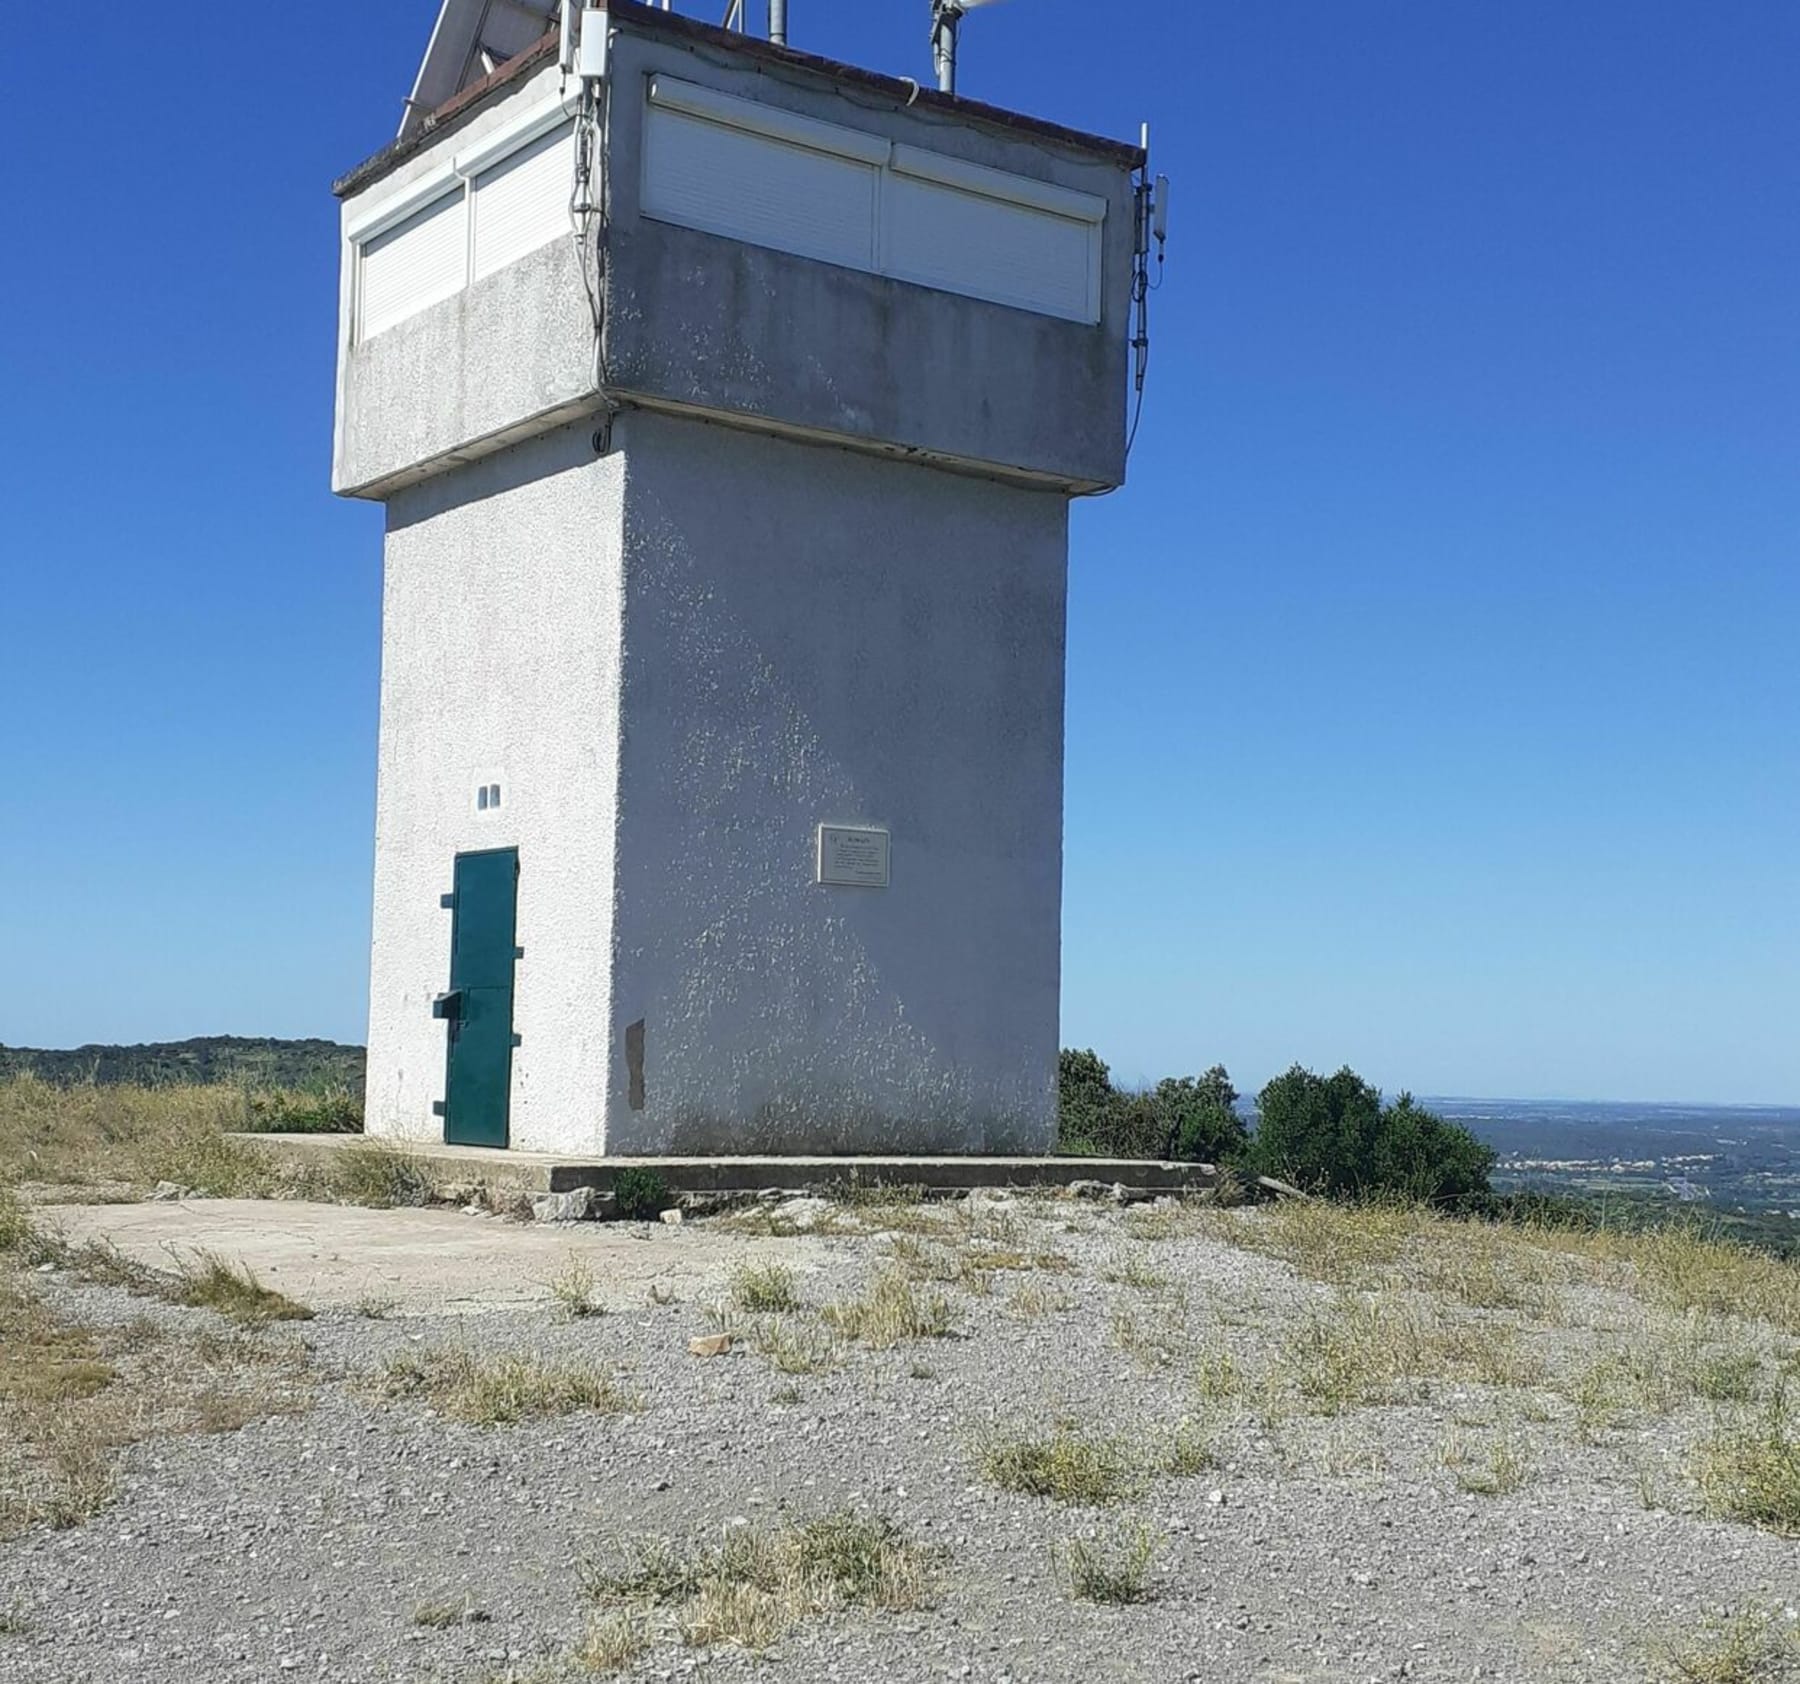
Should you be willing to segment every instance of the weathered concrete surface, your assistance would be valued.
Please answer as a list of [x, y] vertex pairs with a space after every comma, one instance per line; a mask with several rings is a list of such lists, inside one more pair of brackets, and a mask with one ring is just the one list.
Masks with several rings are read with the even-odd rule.
[[[1063, 497], [664, 416], [635, 412], [620, 422], [626, 470], [617, 858], [611, 1000], [614, 1055], [605, 1109], [606, 1154], [1043, 1152], [1053, 1140], [1059, 1007], [1066, 502]], [[819, 823], [880, 826], [892, 835], [892, 884], [879, 890], [819, 884], [815, 874]], [[634, 1107], [621, 1046], [628, 1025], [643, 1022], [643, 1103]]]
[[[660, 33], [653, 18], [616, 31], [606, 150], [603, 334], [607, 390], [618, 400], [695, 408], [754, 427], [788, 429], [883, 453], [937, 459], [1086, 492], [1123, 481], [1134, 206], [1130, 173], [1120, 159], [974, 119], [955, 122], [862, 92], [852, 99], [819, 75], [730, 57]], [[655, 221], [639, 215], [646, 88], [657, 72], [968, 163], [1104, 198], [1101, 321], [1082, 324]], [[592, 312], [573, 241], [560, 238], [360, 344], [351, 339], [354, 291], [348, 241], [340, 290], [339, 365], [333, 489], [374, 498], [600, 404]], [[343, 201], [344, 225], [397, 196], [554, 92], [560, 76], [554, 64], [521, 79], [477, 113]]]
[[[447, 985], [451, 916], [441, 905], [459, 851], [517, 847], [519, 878], [509, 1145], [574, 1156], [1044, 1152], [1053, 1141], [1059, 1000], [1067, 493], [1121, 478], [1131, 232], [1129, 158], [1114, 148], [916, 110], [900, 98], [846, 99], [827, 67], [755, 64], [644, 20], [618, 38], [610, 100], [605, 337], [608, 382], [627, 406], [609, 426], [567, 417], [592, 388], [593, 321], [568, 241], [557, 241], [358, 346], [348, 342], [353, 300], [346, 281], [336, 485], [388, 501], [367, 1122], [370, 1134], [420, 1144], [441, 1137], [447, 1033], [430, 1002]], [[639, 216], [643, 84], [656, 71], [1105, 200], [1101, 321], [1073, 322], [704, 235]], [[445, 164], [552, 85], [547, 69], [345, 201], [358, 216]], [[814, 860], [819, 825], [877, 826], [892, 837], [892, 884], [879, 890], [820, 885]], [[478, 810], [474, 791], [492, 783], [504, 802]]]
[[[1125, 473], [1125, 412], [1134, 218], [1130, 174], [1120, 163], [1024, 135], [845, 94], [818, 77], [772, 75], [766, 65], [727, 60], [716, 52], [625, 28], [615, 42], [609, 117], [605, 340], [608, 381], [621, 394], [803, 429], [882, 451], [904, 450], [1040, 475], [1081, 490], [1118, 484]], [[1092, 326], [867, 273], [640, 217], [644, 103], [651, 76], [659, 72], [775, 108], [1106, 199], [1101, 322]]]
[[[1199, 1191], [1215, 1182], [1217, 1170], [1206, 1164], [1080, 1157], [847, 1155], [841, 1156], [624, 1156], [586, 1159], [544, 1152], [495, 1150], [421, 1141], [406, 1146], [439, 1180], [530, 1191], [563, 1191], [584, 1185], [607, 1192], [623, 1171], [637, 1167], [659, 1173], [673, 1193], [737, 1193], [859, 1185], [916, 1188], [939, 1194], [986, 1188], [1066, 1187], [1082, 1181], [1152, 1193]], [[231, 1136], [236, 1141], [320, 1164], [360, 1143], [364, 1136], [255, 1133]]]
[[[366, 1126], [371, 1133], [412, 1141], [442, 1138], [432, 1106], [445, 1093], [445, 1025], [431, 1016], [431, 998], [447, 986], [452, 914], [441, 906], [459, 852], [512, 846], [520, 849], [516, 938], [524, 953], [515, 973], [511, 1141], [528, 1150], [585, 1151], [597, 1148], [607, 1073], [617, 770], [623, 456], [594, 457], [586, 425], [563, 428], [395, 495], [387, 508]], [[498, 810], [478, 810], [474, 790], [488, 781], [503, 787]]]
[[594, 1299], [612, 1309], [641, 1306], [653, 1285], [672, 1290], [682, 1301], [724, 1293], [730, 1274], [741, 1262], [776, 1258], [803, 1272], [816, 1262], [820, 1243], [813, 1239], [748, 1237], [693, 1225], [589, 1224], [542, 1226], [442, 1209], [378, 1210], [323, 1204], [245, 1200], [195, 1200], [154, 1204], [41, 1206], [33, 1212], [39, 1223], [75, 1243], [102, 1239], [140, 1263], [165, 1270], [201, 1250], [248, 1265], [262, 1282], [317, 1310], [381, 1303], [392, 1314], [490, 1310], [549, 1301], [549, 1281], [578, 1260], [592, 1273]]
[[[383, 497], [412, 478], [479, 456], [516, 436], [556, 426], [560, 413], [595, 402], [592, 317], [573, 244], [564, 238], [542, 246], [514, 263], [360, 344], [353, 341], [354, 269], [346, 242], [340, 288], [337, 399], [332, 485], [341, 494]], [[559, 77], [554, 65], [511, 88], [444, 139], [416, 154], [374, 186], [343, 201], [341, 216], [346, 226], [372, 204], [403, 193], [455, 153], [479, 143], [554, 93]]]

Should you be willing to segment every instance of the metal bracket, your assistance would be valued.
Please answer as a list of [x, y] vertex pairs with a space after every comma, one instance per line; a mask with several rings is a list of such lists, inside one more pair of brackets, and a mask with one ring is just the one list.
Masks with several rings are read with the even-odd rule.
[[440, 896], [440, 909], [453, 910], [455, 906], [455, 893], [445, 893]]
[[432, 1114], [437, 1117], [444, 1117], [446, 1114], [446, 1101], [439, 1100], [432, 1103]]

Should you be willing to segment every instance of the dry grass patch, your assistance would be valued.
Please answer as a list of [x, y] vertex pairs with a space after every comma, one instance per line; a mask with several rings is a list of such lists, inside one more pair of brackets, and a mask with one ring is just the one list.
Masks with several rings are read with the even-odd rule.
[[1189, 1478], [1220, 1467], [1220, 1458], [1211, 1433], [1199, 1422], [1184, 1418], [1169, 1432], [1160, 1457], [1159, 1470], [1176, 1478]]
[[1131, 1493], [1138, 1484], [1138, 1470], [1116, 1441], [1083, 1436], [1064, 1424], [1045, 1437], [995, 1438], [980, 1450], [979, 1465], [983, 1477], [1002, 1490], [1085, 1506], [1107, 1505]]
[[647, 1622], [641, 1615], [628, 1610], [615, 1610], [594, 1621], [573, 1653], [574, 1663], [583, 1671], [597, 1675], [620, 1672], [629, 1666], [650, 1647], [650, 1634]]
[[1708, 1316], [1760, 1319], [1789, 1334], [1800, 1334], [1800, 1262], [1707, 1236], [1684, 1224], [1644, 1233], [1597, 1236], [1596, 1249], [1602, 1257], [1614, 1256], [1631, 1265], [1637, 1290], [1652, 1302], [1676, 1312], [1698, 1311]]
[[226, 1084], [149, 1086], [82, 1083], [61, 1086], [24, 1074], [0, 1080], [0, 1179], [56, 1184], [69, 1198], [86, 1194], [108, 1200], [168, 1182], [211, 1197], [333, 1199], [380, 1207], [431, 1204], [438, 1194], [422, 1160], [390, 1145], [359, 1141], [321, 1164], [287, 1159], [231, 1135], [289, 1128], [317, 1130], [321, 1116], [352, 1117], [357, 1109], [347, 1096]]
[[1464, 1221], [1423, 1218], [1404, 1262], [1405, 1277], [1420, 1289], [1449, 1298], [1475, 1309], [1525, 1312], [1539, 1320], [1561, 1321], [1563, 1316], [1557, 1289], [1564, 1273], [1556, 1257], [1531, 1243], [1517, 1230]]
[[748, 1336], [753, 1349], [779, 1372], [791, 1375], [823, 1372], [837, 1365], [841, 1355], [839, 1345], [826, 1330], [777, 1315], [753, 1324]]
[[1035, 1319], [1046, 1315], [1064, 1313], [1074, 1308], [1075, 1300], [1065, 1291], [1033, 1281], [1024, 1281], [1015, 1286], [1006, 1299], [1006, 1307], [1011, 1314], [1023, 1319]]
[[326, 1173], [330, 1191], [341, 1202], [373, 1208], [422, 1207], [436, 1203], [439, 1190], [424, 1161], [413, 1153], [383, 1142], [365, 1140], [334, 1153]]
[[1622, 1290], [1665, 1312], [1765, 1321], [1780, 1331], [1800, 1334], [1800, 1262], [1707, 1234], [1689, 1222], [1640, 1231], [1575, 1229], [1541, 1224], [1486, 1224], [1438, 1215], [1421, 1208], [1381, 1203], [1345, 1204], [1311, 1200], [1282, 1202], [1259, 1210], [1211, 1215], [1206, 1230], [1231, 1244], [1278, 1258], [1310, 1278], [1342, 1286], [1371, 1287], [1402, 1280], [1478, 1309], [1521, 1311], [1544, 1320], [1563, 1320], [1562, 1288], [1581, 1279]]
[[0, 1079], [0, 1173], [15, 1179], [57, 1183], [68, 1188], [103, 1187], [124, 1181], [143, 1188], [165, 1180], [216, 1196], [265, 1197], [277, 1191], [282, 1180], [270, 1158], [224, 1135], [254, 1123], [249, 1091], [228, 1085], [151, 1087], [86, 1084], [55, 1085], [28, 1074]]
[[929, 1201], [929, 1191], [923, 1184], [909, 1183], [864, 1182], [855, 1179], [828, 1189], [828, 1196], [837, 1204], [856, 1212], [872, 1226], [882, 1226], [895, 1217], [903, 1227], [918, 1217], [933, 1217], [933, 1208]]
[[1453, 1433], [1439, 1447], [1439, 1461], [1452, 1475], [1459, 1489], [1466, 1493], [1487, 1496], [1504, 1496], [1520, 1490], [1530, 1479], [1530, 1462], [1523, 1443], [1508, 1434], [1472, 1443], [1459, 1433]]
[[1053, 1562], [1069, 1594], [1075, 1599], [1114, 1605], [1135, 1605], [1149, 1600], [1148, 1575], [1161, 1541], [1160, 1535], [1140, 1521], [1109, 1537], [1093, 1539], [1070, 1538], [1053, 1550]]
[[114, 1327], [87, 1327], [56, 1316], [33, 1289], [28, 1279], [0, 1262], [0, 1538], [40, 1523], [63, 1528], [81, 1523], [102, 1507], [112, 1493], [116, 1455], [126, 1445], [157, 1436], [234, 1430], [252, 1420], [305, 1407], [310, 1400], [302, 1350], [269, 1346], [245, 1334], [199, 1334], [164, 1329], [145, 1319]]
[[977, 1244], [964, 1253], [962, 1263], [964, 1270], [995, 1271], [1042, 1271], [1054, 1273], [1070, 1273], [1075, 1266], [1066, 1254], [1050, 1249], [1025, 1250], [1014, 1247], [1001, 1247]]
[[835, 1236], [861, 1234], [866, 1228], [850, 1213], [831, 1206], [809, 1207], [799, 1216], [773, 1202], [760, 1202], [730, 1211], [709, 1220], [721, 1231], [752, 1237], [789, 1238], [803, 1236]]
[[1309, 1278], [1344, 1286], [1368, 1286], [1394, 1267], [1426, 1217], [1410, 1207], [1378, 1203], [1349, 1205], [1309, 1199], [1284, 1201], [1258, 1209], [1205, 1214], [1207, 1232], [1234, 1245], [1282, 1260]]
[[411, 1622], [418, 1627], [430, 1629], [447, 1629], [458, 1625], [485, 1623], [490, 1617], [474, 1604], [471, 1598], [466, 1597], [453, 1601], [425, 1602], [415, 1606]]
[[1120, 1309], [1113, 1312], [1110, 1325], [1112, 1342], [1115, 1347], [1131, 1356], [1141, 1367], [1151, 1370], [1174, 1366], [1188, 1351], [1185, 1333], [1168, 1318], [1138, 1316], [1128, 1310]]
[[1283, 1344], [1275, 1370], [1311, 1407], [1323, 1414], [1425, 1400], [1436, 1381], [1455, 1380], [1502, 1388], [1537, 1384], [1544, 1378], [1542, 1364], [1520, 1346], [1517, 1329], [1504, 1322], [1459, 1320], [1395, 1294], [1340, 1298], [1329, 1310], [1317, 1312], [1299, 1324]]
[[1212, 1200], [1194, 1197], [1160, 1199], [1153, 1203], [1135, 1206], [1126, 1211], [1123, 1221], [1124, 1231], [1132, 1238], [1148, 1242], [1160, 1242], [1207, 1235], [1212, 1232], [1211, 1214], [1215, 1207]]
[[[312, 1319], [312, 1309], [263, 1284], [249, 1267], [205, 1250], [196, 1250], [185, 1258], [171, 1251], [175, 1273], [156, 1270], [129, 1257], [108, 1239], [93, 1239], [71, 1248], [55, 1237], [27, 1230], [11, 1252], [22, 1261], [51, 1263], [86, 1284], [109, 1286], [188, 1307], [208, 1309], [243, 1326], [258, 1327], [270, 1322]], [[10, 1249], [0, 1245], [0, 1256]]]
[[1168, 1276], [1155, 1269], [1140, 1253], [1130, 1253], [1121, 1261], [1116, 1260], [1101, 1270], [1101, 1278], [1108, 1283], [1127, 1286], [1138, 1290], [1157, 1291], [1165, 1288], [1170, 1284]]
[[1210, 1404], [1230, 1401], [1242, 1395], [1248, 1385], [1243, 1370], [1231, 1351], [1221, 1346], [1214, 1346], [1200, 1353], [1194, 1368], [1194, 1388], [1196, 1395], [1202, 1402]]
[[180, 1273], [160, 1294], [181, 1305], [206, 1309], [246, 1326], [260, 1326], [269, 1322], [311, 1319], [312, 1310], [261, 1282], [247, 1265], [230, 1261], [212, 1253], [201, 1250], [179, 1264]]
[[570, 1320], [585, 1319], [605, 1314], [605, 1308], [595, 1295], [596, 1281], [591, 1267], [579, 1254], [572, 1251], [564, 1265], [546, 1284], [552, 1300], [560, 1316]]
[[1800, 1538], [1800, 1435], [1781, 1397], [1759, 1414], [1721, 1422], [1696, 1450], [1693, 1473], [1707, 1511], [1719, 1517], [1752, 1525], [1785, 1537]]
[[930, 1606], [937, 1557], [908, 1541], [890, 1520], [843, 1510], [795, 1525], [774, 1528], [732, 1527], [715, 1546], [687, 1552], [662, 1539], [642, 1542], [620, 1562], [584, 1564], [579, 1572], [584, 1595], [622, 1617], [636, 1616], [644, 1632], [657, 1611], [664, 1611], [669, 1629], [690, 1646], [735, 1645], [762, 1651], [802, 1619], [846, 1608], [912, 1610]]
[[923, 1292], [899, 1273], [884, 1270], [876, 1275], [866, 1292], [859, 1297], [827, 1304], [820, 1313], [826, 1324], [844, 1337], [879, 1350], [910, 1339], [947, 1337], [952, 1333], [954, 1319], [947, 1300], [942, 1295]]
[[1616, 1428], [1639, 1415], [1668, 1416], [1695, 1399], [1722, 1405], [1753, 1402], [1763, 1391], [1764, 1366], [1760, 1355], [1740, 1343], [1716, 1341], [1717, 1324], [1708, 1325], [1709, 1318], [1692, 1313], [1681, 1321], [1651, 1320], [1636, 1330], [1630, 1342], [1601, 1353], [1559, 1384], [1574, 1408], [1578, 1432], [1586, 1438]]
[[385, 1398], [418, 1400], [447, 1418], [482, 1426], [504, 1425], [583, 1412], [609, 1415], [637, 1411], [642, 1402], [607, 1373], [589, 1365], [542, 1361], [522, 1353], [482, 1356], [464, 1347], [448, 1347], [390, 1357], [377, 1388]]
[[1791, 1611], [1778, 1608], [1763, 1610], [1745, 1610], [1706, 1621], [1695, 1633], [1663, 1640], [1658, 1646], [1663, 1678], [1683, 1684], [1767, 1684], [1800, 1677], [1800, 1634]]
[[761, 1264], [741, 1264], [731, 1273], [730, 1288], [732, 1302], [742, 1310], [755, 1313], [777, 1313], [794, 1311], [800, 1307], [794, 1272], [780, 1263], [770, 1262]]
[[1020, 1243], [1000, 1244], [992, 1238], [974, 1238], [977, 1227], [988, 1228], [999, 1220], [1016, 1225], [1015, 1218], [985, 1211], [939, 1228], [928, 1238], [916, 1233], [898, 1233], [891, 1241], [890, 1256], [898, 1271], [913, 1280], [955, 1285], [977, 1296], [989, 1296], [993, 1290], [993, 1275], [1004, 1272], [1072, 1272], [1074, 1265], [1066, 1255], [1052, 1249], [1028, 1249]]

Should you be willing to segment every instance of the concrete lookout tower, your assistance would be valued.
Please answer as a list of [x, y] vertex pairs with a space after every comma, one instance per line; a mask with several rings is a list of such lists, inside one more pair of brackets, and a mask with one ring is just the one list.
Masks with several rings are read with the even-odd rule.
[[1043, 1151], [1052, 1139], [1058, 1030], [1066, 539], [1069, 500], [1122, 482], [1134, 304], [1153, 215], [1139, 147], [1080, 134], [625, 0], [562, 18], [541, 0], [445, 0], [398, 140], [340, 181], [343, 259], [333, 488], [387, 509], [367, 1117], [371, 1135], [584, 1154]]

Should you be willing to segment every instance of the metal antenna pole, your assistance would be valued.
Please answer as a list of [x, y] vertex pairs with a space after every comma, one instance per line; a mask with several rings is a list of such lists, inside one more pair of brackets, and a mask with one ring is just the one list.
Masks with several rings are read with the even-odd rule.
[[788, 36], [787, 27], [787, 0], [769, 0], [769, 38], [772, 43], [786, 45]]
[[934, 0], [931, 44], [939, 91], [954, 95], [956, 83], [956, 61], [958, 30], [964, 9], [953, 0]]

